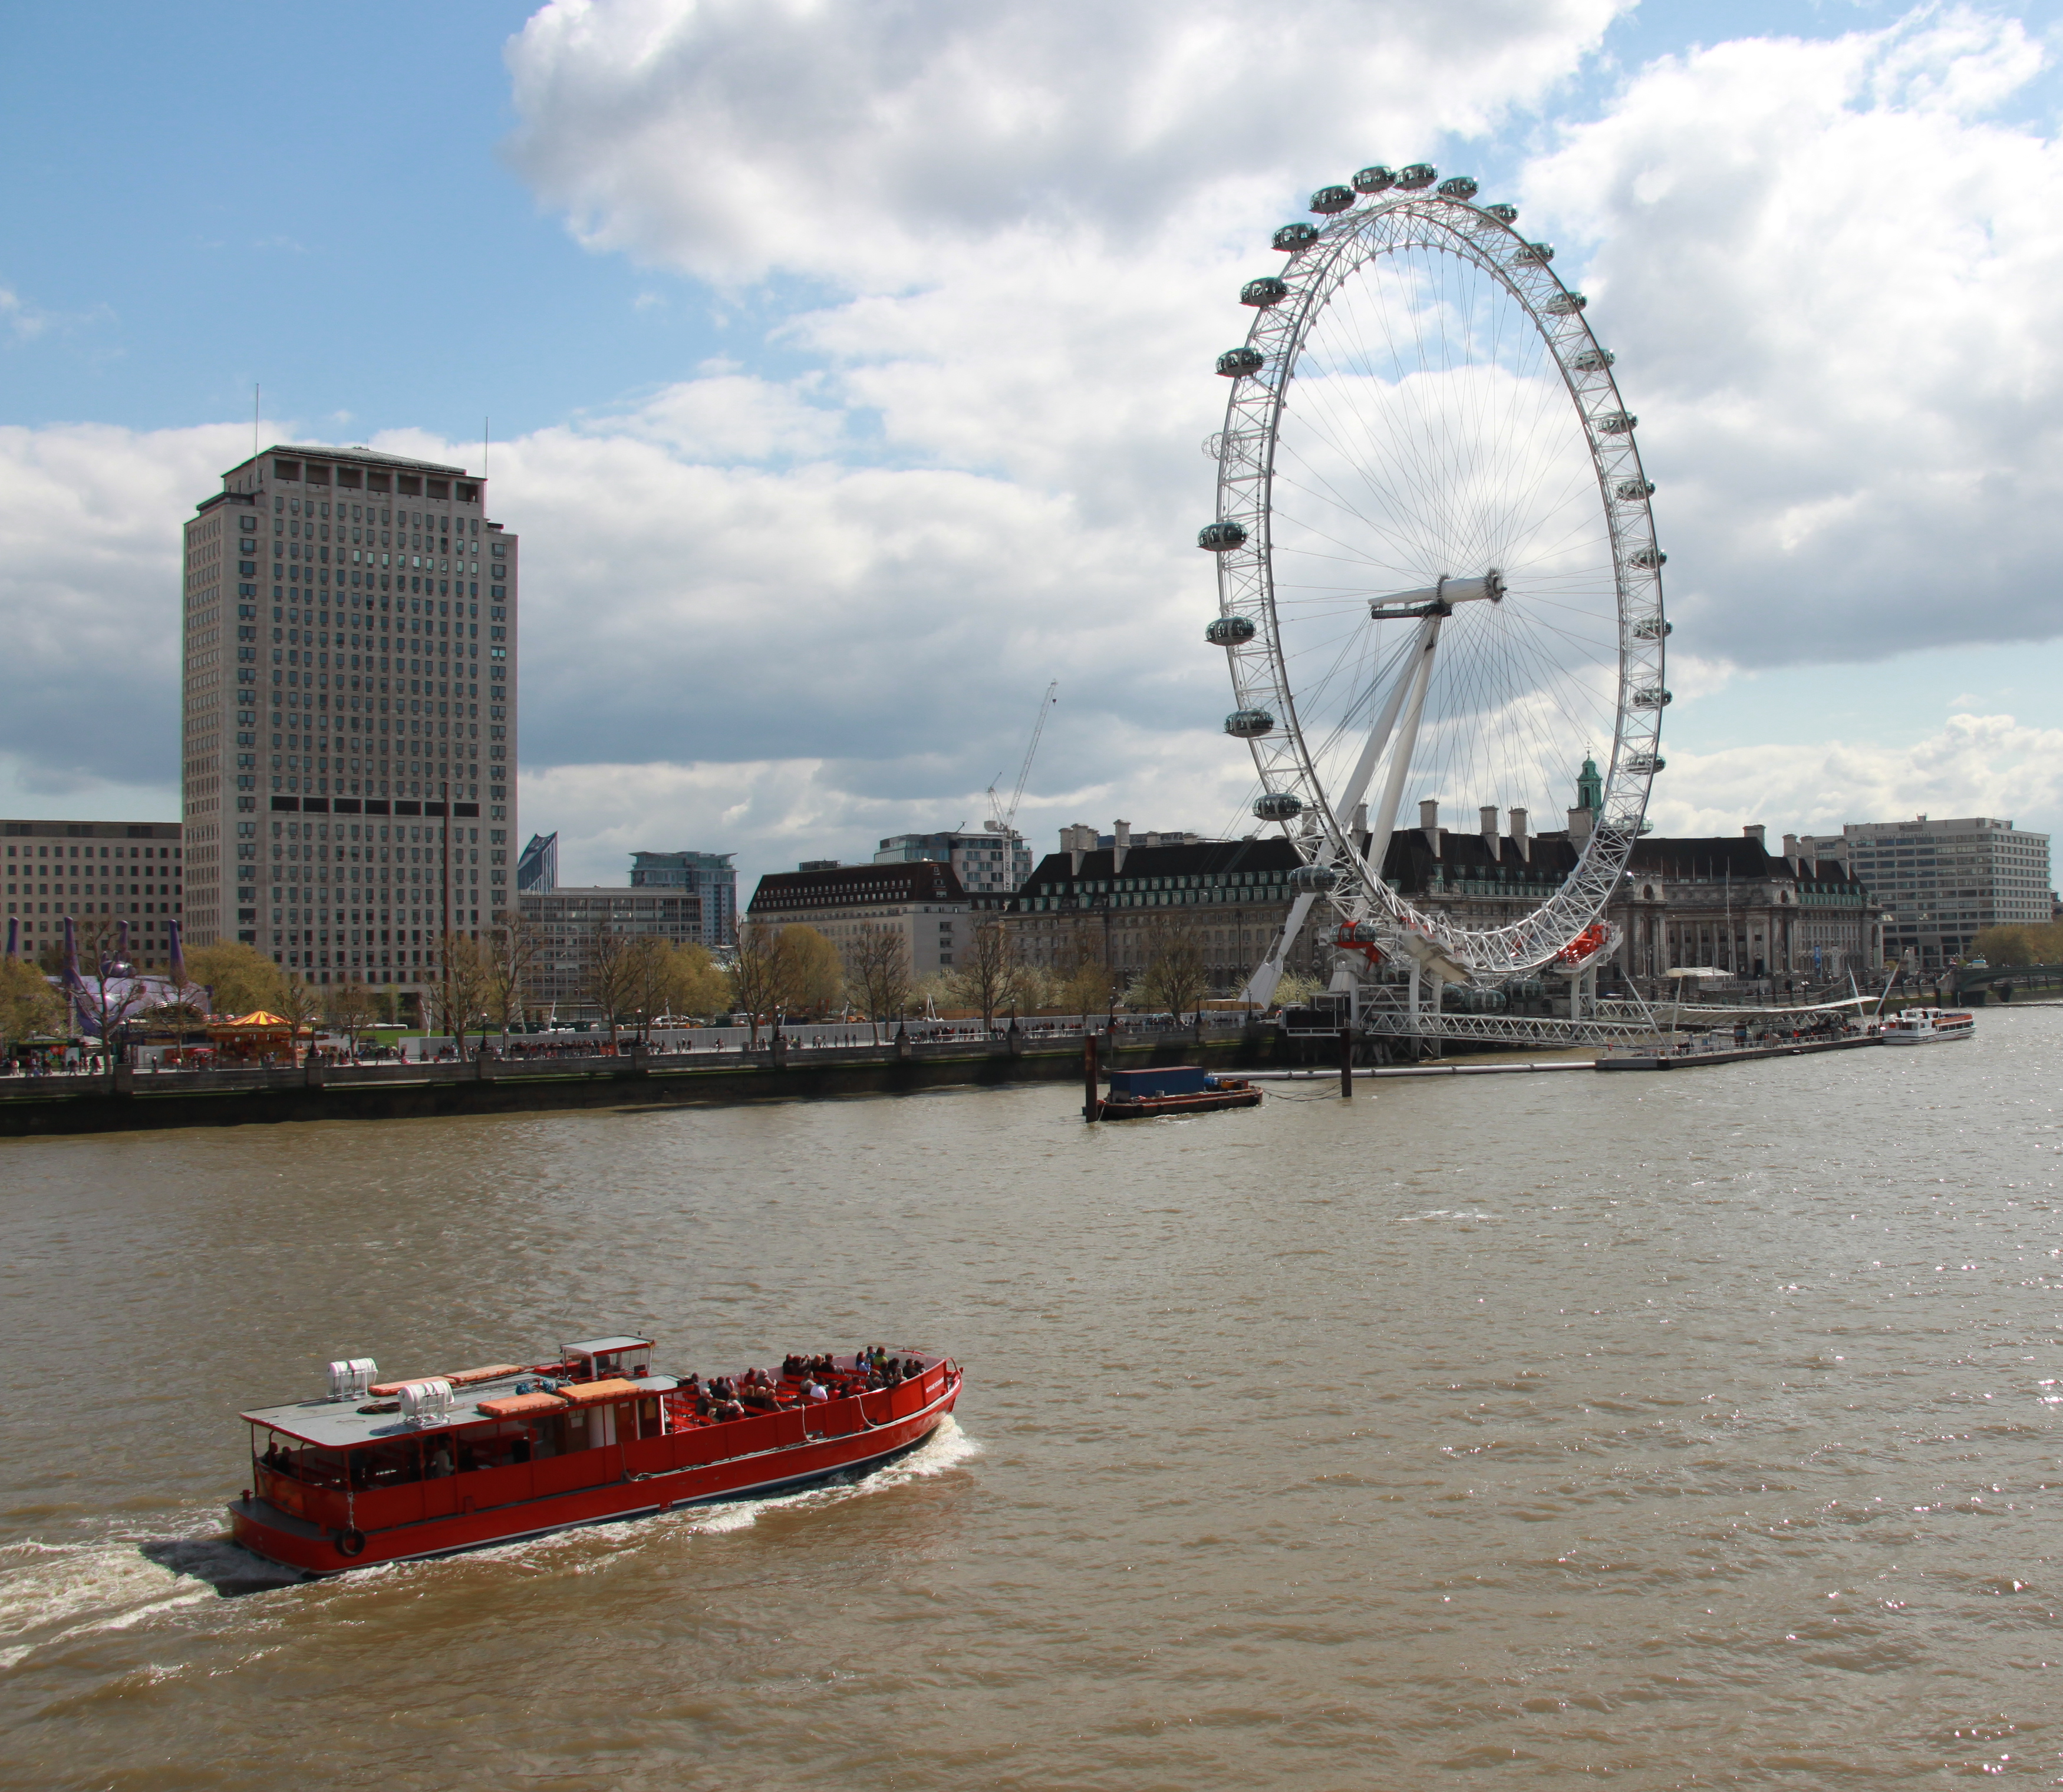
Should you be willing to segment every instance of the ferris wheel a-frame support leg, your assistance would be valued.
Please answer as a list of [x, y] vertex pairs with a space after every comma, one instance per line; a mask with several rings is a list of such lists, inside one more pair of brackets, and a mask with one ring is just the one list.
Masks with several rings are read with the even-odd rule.
[[[1378, 871], [1389, 838], [1417, 741], [1444, 611], [1426, 616], [1409, 665], [1400, 673], [1372, 729], [1369, 739], [1342, 794], [1339, 808], [1349, 814], [1360, 801], [1401, 712], [1404, 722], [1371, 835], [1371, 850], [1376, 853]], [[1265, 1008], [1269, 1005], [1285, 968], [1287, 955], [1308, 920], [1316, 894], [1306, 893], [1295, 898], [1280, 938], [1249, 979], [1242, 998]], [[1343, 838], [1333, 839], [1330, 858], [1343, 858], [1348, 848]]]

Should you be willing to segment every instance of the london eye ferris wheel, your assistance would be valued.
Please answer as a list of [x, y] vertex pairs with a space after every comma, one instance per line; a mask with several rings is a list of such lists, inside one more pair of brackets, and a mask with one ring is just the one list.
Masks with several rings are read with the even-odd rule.
[[[1552, 248], [1521, 236], [1511, 206], [1476, 203], [1477, 183], [1417, 163], [1397, 171], [1373, 166], [1311, 196], [1317, 221], [1285, 224], [1273, 239], [1287, 265], [1241, 289], [1255, 315], [1244, 344], [1217, 358], [1231, 389], [1217, 458], [1217, 517], [1198, 537], [1216, 559], [1220, 607], [1206, 638], [1226, 651], [1237, 706], [1225, 725], [1251, 746], [1261, 786], [1254, 814], [1285, 830], [1301, 856], [1289, 924], [1249, 987], [1265, 1002], [1314, 903], [1329, 903], [1361, 935], [1432, 949], [1475, 983], [1491, 986], [1546, 963], [1594, 923], [1623, 874], [1659, 761], [1666, 623], [1647, 481], [1611, 363], [1584, 319], [1586, 301], [1551, 271]], [[1582, 757], [1603, 761], [1603, 790], [1571, 870], [1542, 903], [1506, 924], [1474, 926], [1445, 911], [1414, 907], [1381, 874], [1401, 802], [1426, 798], [1504, 814], [1552, 814]]]

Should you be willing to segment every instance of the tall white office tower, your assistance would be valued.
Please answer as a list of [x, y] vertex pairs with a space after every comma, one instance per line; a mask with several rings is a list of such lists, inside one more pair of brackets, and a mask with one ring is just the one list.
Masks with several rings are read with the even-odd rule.
[[186, 527], [183, 725], [187, 943], [241, 940], [311, 985], [360, 981], [393, 994], [403, 1015], [416, 1015], [445, 930], [477, 938], [513, 912], [512, 868], [516, 819], [517, 539], [485, 516], [485, 482], [463, 469], [353, 449], [275, 446], [231, 469]]

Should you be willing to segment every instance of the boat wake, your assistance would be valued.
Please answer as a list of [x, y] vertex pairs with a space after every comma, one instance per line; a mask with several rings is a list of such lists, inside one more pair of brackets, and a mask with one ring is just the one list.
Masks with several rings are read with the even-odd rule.
[[140, 1627], [185, 1607], [212, 1602], [222, 1596], [260, 1591], [297, 1582], [304, 1577], [260, 1561], [218, 1535], [173, 1538], [112, 1538], [95, 1542], [58, 1545], [28, 1540], [0, 1547], [0, 1673], [12, 1669], [36, 1651], [85, 1637]]

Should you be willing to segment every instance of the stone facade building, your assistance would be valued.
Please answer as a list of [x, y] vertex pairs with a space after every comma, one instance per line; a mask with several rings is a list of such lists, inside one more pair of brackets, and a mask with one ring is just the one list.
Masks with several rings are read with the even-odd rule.
[[908, 950], [911, 974], [917, 982], [963, 964], [971, 936], [971, 902], [951, 863], [932, 860], [915, 860], [883, 864], [823, 866], [762, 877], [747, 908], [747, 920], [773, 925], [800, 924], [813, 927], [842, 950], [863, 932], [886, 928], [900, 934]]
[[[1739, 837], [1645, 837], [1636, 842], [1607, 918], [1623, 931], [1615, 967], [1645, 989], [1658, 988], [1673, 966], [1718, 968], [1739, 981], [1830, 982], [1872, 970], [1883, 959], [1882, 910], [1844, 862], [1808, 854], [1789, 835], [1780, 854], [1767, 851], [1763, 828], [1753, 825]], [[1382, 867], [1385, 880], [1418, 907], [1444, 912], [1471, 928], [1510, 925], [1539, 905], [1570, 874], [1586, 834], [1587, 810], [1571, 811], [1570, 830], [1529, 835], [1520, 811], [1512, 833], [1498, 832], [1495, 810], [1485, 810], [1475, 832], [1451, 831], [1439, 826], [1436, 804], [1422, 804], [1422, 826], [1394, 833]]]
[[[1144, 846], [1132, 846], [1128, 826], [1120, 822], [1111, 846], [1096, 846], [1088, 828], [1063, 830], [1064, 850], [1043, 858], [1016, 895], [995, 900], [1026, 962], [1057, 974], [1091, 956], [1129, 978], [1144, 970], [1159, 940], [1172, 926], [1192, 931], [1203, 950], [1212, 990], [1221, 997], [1236, 994], [1285, 926], [1293, 898], [1287, 880], [1301, 860], [1290, 842], [1280, 837]], [[1322, 977], [1330, 971], [1329, 910], [1320, 908], [1292, 950], [1287, 967], [1293, 972]]]

